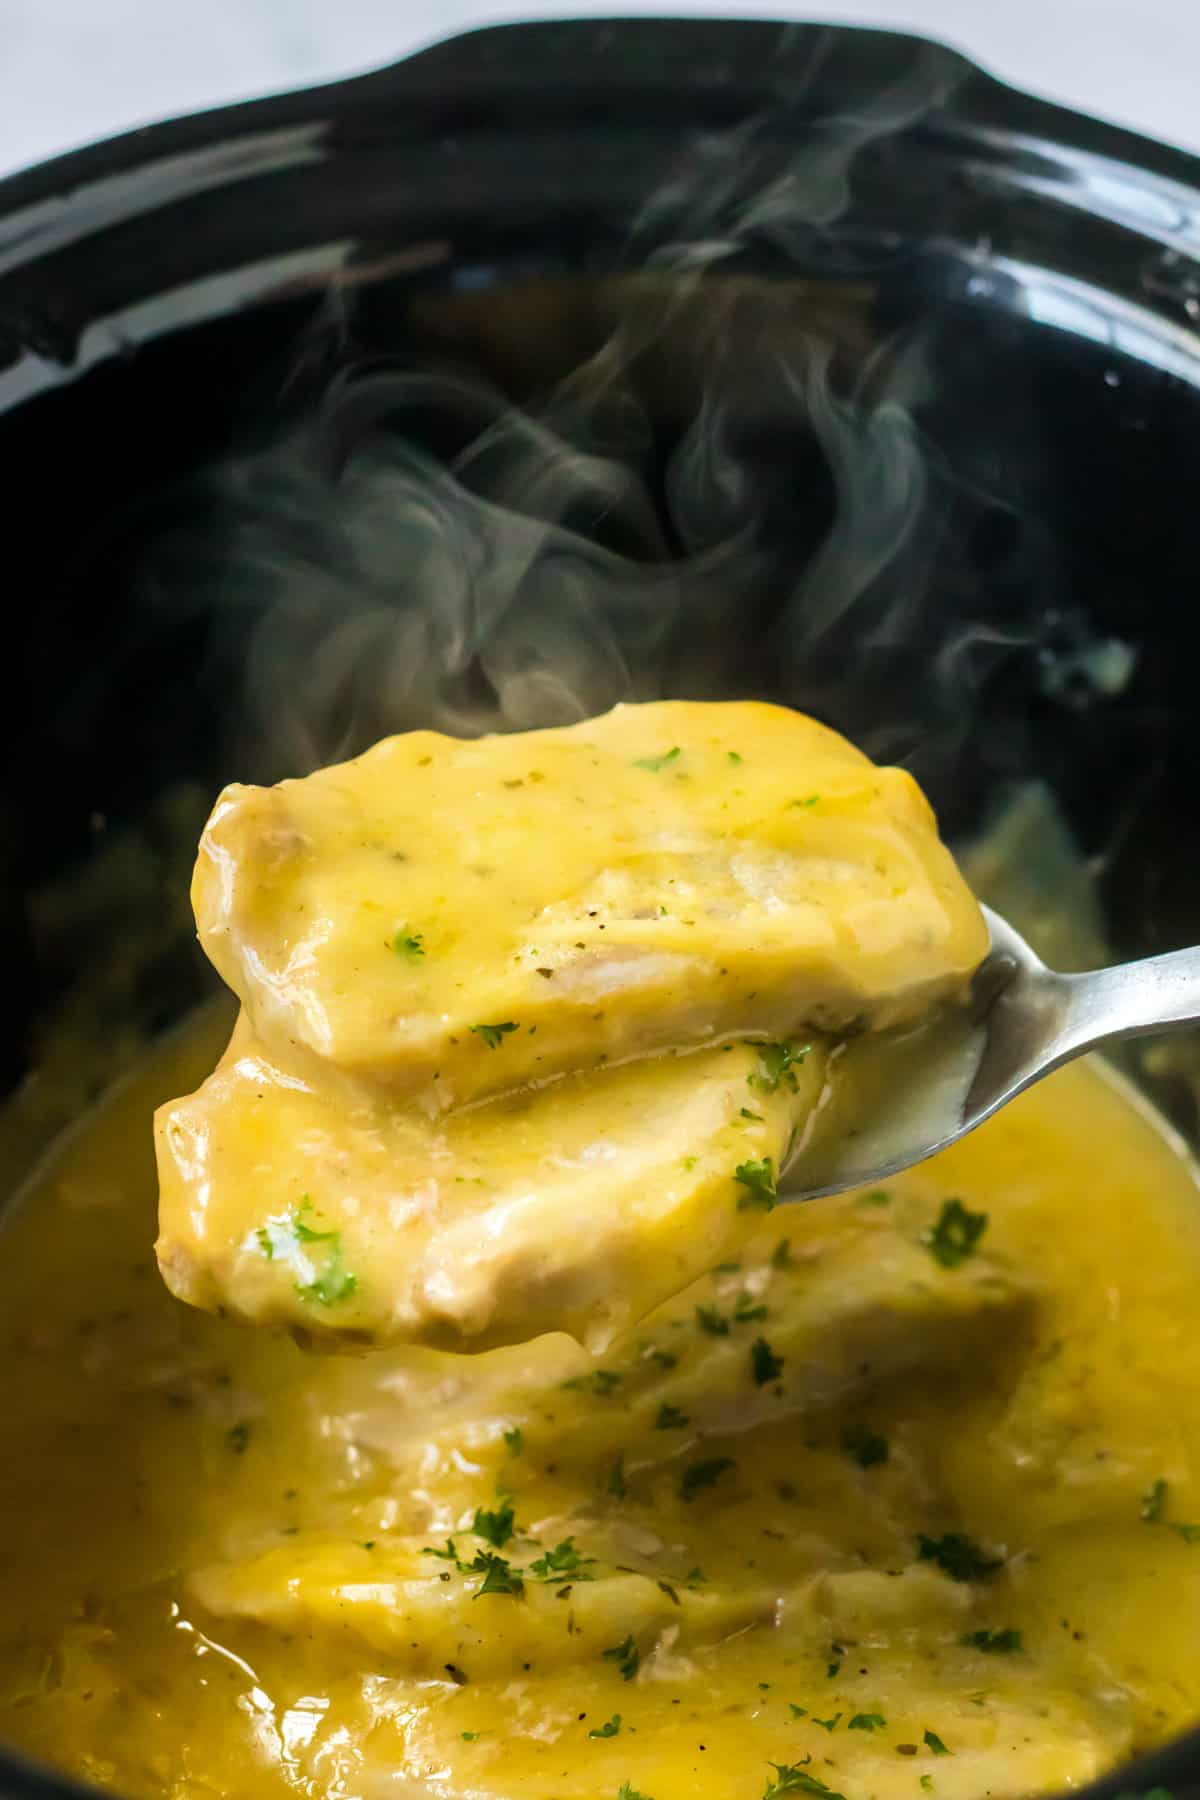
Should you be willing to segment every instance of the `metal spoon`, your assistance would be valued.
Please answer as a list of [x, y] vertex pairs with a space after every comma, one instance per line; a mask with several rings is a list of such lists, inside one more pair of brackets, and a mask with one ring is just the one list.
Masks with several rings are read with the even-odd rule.
[[1200, 1023], [1200, 946], [1078, 975], [1050, 971], [1009, 923], [984, 906], [993, 948], [973, 978], [970, 1007], [960, 1016], [912, 1038], [913, 1054], [904, 1056], [904, 1040], [856, 1040], [845, 1049], [857, 1064], [852, 1096], [853, 1116], [842, 1129], [819, 1120], [811, 1145], [802, 1145], [781, 1182], [780, 1200], [802, 1200], [878, 1183], [956, 1143], [1039, 1079], [1086, 1051], [1126, 1038], [1162, 1033]]

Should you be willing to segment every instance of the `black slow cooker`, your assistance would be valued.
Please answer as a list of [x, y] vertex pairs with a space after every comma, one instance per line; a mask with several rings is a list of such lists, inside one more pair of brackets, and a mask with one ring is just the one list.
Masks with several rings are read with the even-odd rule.
[[[0, 407], [7, 691], [0, 713], [0, 905], [9, 953], [1, 1060], [7, 1090], [35, 1077], [71, 1020], [74, 1070], [5, 1152], [7, 1189], [22, 1163], [212, 981], [194, 948], [185, 894], [190, 852], [211, 796], [227, 778], [275, 780], [420, 723], [463, 731], [563, 722], [628, 697], [758, 695], [799, 705], [920, 776], [952, 837], [965, 837], [1013, 784], [1040, 781], [1066, 825], [1113, 955], [1138, 955], [1200, 938], [1200, 744], [1195, 701], [1200, 504], [1191, 433], [1200, 430], [1200, 165], [1192, 157], [1011, 91], [942, 47], [892, 34], [808, 25], [612, 19], [518, 26], [470, 34], [359, 80], [162, 124], [0, 182]], [[1200, 1790], [1200, 1731], [1091, 1790], [1101, 1797]], [[1144, 1075], [1175, 1122], [1200, 1137], [1200, 1089], [1186, 1060]], [[0, 1796], [66, 1795], [79, 1790], [0, 1751]]]

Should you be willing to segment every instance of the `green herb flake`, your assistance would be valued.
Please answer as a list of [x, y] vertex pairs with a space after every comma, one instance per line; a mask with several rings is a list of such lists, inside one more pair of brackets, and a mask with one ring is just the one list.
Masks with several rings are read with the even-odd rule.
[[953, 1754], [937, 1734], [927, 1728], [923, 1735], [923, 1741], [935, 1755], [941, 1756]]
[[752, 1346], [750, 1356], [753, 1378], [756, 1385], [763, 1386], [775, 1380], [782, 1374], [784, 1359], [773, 1352], [765, 1338], [759, 1337]]
[[389, 942], [389, 946], [392, 952], [403, 959], [414, 962], [424, 959], [426, 952], [422, 934], [412, 931], [410, 927], [405, 926], [396, 930]]
[[684, 1471], [679, 1484], [680, 1498], [689, 1503], [701, 1492], [715, 1485], [724, 1473], [735, 1466], [733, 1458], [717, 1457], [689, 1465]]
[[743, 1292], [737, 1297], [733, 1318], [734, 1324], [743, 1324], [764, 1319], [768, 1316], [768, 1309], [765, 1303], [756, 1301], [747, 1292]]
[[482, 1734], [476, 1731], [463, 1731], [460, 1735], [463, 1742], [475, 1742], [479, 1740]]
[[634, 760], [632, 766], [652, 772], [659, 772], [677, 760], [681, 755], [681, 750], [679, 746], [675, 746], [668, 751], [657, 756], [651, 756]]
[[[792, 1765], [771, 1763], [771, 1768], [775, 1769], [775, 1778], [767, 1783], [761, 1800], [775, 1800], [784, 1795], [803, 1792], [824, 1796], [826, 1800], [844, 1800], [844, 1796], [831, 1789], [818, 1777], [812, 1774], [801, 1763]], [[804, 1758], [805, 1764], [812, 1759]]]
[[467, 1572], [483, 1574], [484, 1580], [473, 1597], [477, 1600], [486, 1595], [499, 1594], [520, 1596], [524, 1590], [524, 1583], [521, 1575], [512, 1569], [507, 1560], [494, 1554], [480, 1551]]
[[890, 1205], [892, 1200], [892, 1194], [888, 1189], [876, 1188], [862, 1193], [858, 1198], [858, 1205], [863, 1207], [880, 1208]]
[[469, 1029], [471, 1033], [480, 1037], [489, 1049], [494, 1050], [499, 1048], [503, 1037], [519, 1030], [516, 1022], [509, 1021], [492, 1024], [471, 1025]]
[[585, 1580], [591, 1580], [591, 1576], [583, 1572], [597, 1560], [581, 1554], [575, 1547], [574, 1538], [569, 1537], [530, 1563], [528, 1572], [538, 1579], [545, 1581], [557, 1580], [566, 1575]]
[[821, 1719], [813, 1715], [812, 1723], [831, 1733], [835, 1730], [843, 1715], [840, 1711], [828, 1719]]
[[755, 1122], [763, 1122], [763, 1115], [753, 1112], [750, 1108], [742, 1107], [739, 1111], [739, 1118]]
[[877, 1713], [857, 1713], [850, 1718], [847, 1726], [847, 1730], [859, 1730], [871, 1732], [886, 1728], [886, 1717]]
[[627, 1779], [621, 1785], [617, 1794], [617, 1800], [652, 1800], [651, 1796], [644, 1795], [634, 1788]]
[[698, 1566], [694, 1566], [684, 1578], [685, 1585], [692, 1586], [705, 1583], [707, 1579], [703, 1570]]
[[459, 1559], [457, 1549], [453, 1539], [448, 1539], [444, 1551], [429, 1547], [423, 1549], [420, 1554], [438, 1559], [458, 1563]]
[[835, 1679], [840, 1672], [841, 1666], [841, 1661], [832, 1661], [827, 1664], [826, 1679]]
[[660, 1430], [684, 1429], [690, 1421], [687, 1415], [671, 1404], [663, 1402], [655, 1421], [655, 1429]]
[[621, 1714], [614, 1714], [607, 1722], [598, 1728], [590, 1729], [588, 1735], [589, 1739], [610, 1739], [620, 1734], [621, 1726]]
[[602, 1659], [615, 1663], [622, 1679], [628, 1682], [636, 1676], [640, 1665], [640, 1655], [633, 1638], [630, 1634], [619, 1644], [608, 1648], [602, 1651]]
[[1022, 1632], [1011, 1627], [998, 1630], [981, 1629], [966, 1634], [961, 1641], [964, 1645], [987, 1653], [1000, 1654], [1021, 1652], [1022, 1646]]
[[516, 1426], [503, 1432], [503, 1440], [511, 1456], [518, 1456], [523, 1452], [524, 1446], [523, 1432], [520, 1426]]
[[918, 1560], [931, 1560], [953, 1579], [963, 1582], [985, 1578], [1001, 1567], [1004, 1559], [990, 1557], [964, 1533], [946, 1533], [936, 1540], [923, 1533], [918, 1534]]
[[944, 1201], [937, 1222], [923, 1236], [923, 1241], [939, 1264], [948, 1269], [958, 1268], [975, 1250], [988, 1225], [988, 1214], [971, 1212], [957, 1199]]
[[740, 765], [744, 760], [740, 753], [729, 749], [726, 753], [727, 760], [734, 765]]
[[345, 1267], [340, 1244], [333, 1247], [323, 1271], [310, 1282], [296, 1284], [296, 1291], [299, 1297], [323, 1306], [337, 1305], [349, 1298], [359, 1287], [358, 1276]]
[[1152, 1486], [1143, 1497], [1140, 1510], [1142, 1521], [1153, 1523], [1163, 1522], [1168, 1496], [1168, 1483], [1162, 1477], [1154, 1482]]
[[[339, 1232], [335, 1230], [318, 1230], [307, 1221], [313, 1207], [311, 1199], [306, 1193], [289, 1213], [271, 1217], [254, 1233], [257, 1243], [267, 1260], [286, 1263], [299, 1278], [295, 1283], [295, 1291], [302, 1299], [326, 1306], [336, 1304], [350, 1297], [358, 1288], [358, 1277], [345, 1267]], [[327, 1245], [323, 1261], [319, 1267], [307, 1248], [314, 1245]]]
[[842, 1447], [864, 1470], [887, 1462], [889, 1455], [889, 1444], [887, 1438], [874, 1432], [862, 1425], [855, 1425], [846, 1429], [842, 1436]]
[[744, 1161], [734, 1169], [734, 1180], [747, 1191], [738, 1197], [738, 1211], [755, 1209], [772, 1210], [777, 1198], [777, 1187], [773, 1159], [769, 1156], [761, 1159]]
[[800, 1719], [808, 1717], [808, 1709], [796, 1703], [789, 1702], [789, 1710], [792, 1717], [796, 1719]]
[[813, 794], [806, 797], [794, 799], [789, 803], [791, 808], [811, 809], [819, 802], [820, 796], [817, 794]]
[[919, 1784], [923, 1792], [932, 1792], [934, 1786], [932, 1777], [927, 1773], [923, 1773], [919, 1779]]
[[228, 1448], [235, 1454], [242, 1455], [248, 1446], [252, 1428], [248, 1422], [240, 1421], [232, 1426], [226, 1433], [225, 1440]]
[[695, 1313], [698, 1330], [713, 1336], [727, 1336], [730, 1330], [729, 1321], [715, 1306], [697, 1305]]
[[501, 1548], [512, 1539], [515, 1515], [513, 1506], [506, 1502], [494, 1511], [476, 1510], [471, 1529], [475, 1535], [482, 1537], [496, 1549]]
[[790, 1239], [785, 1237], [777, 1245], [770, 1258], [770, 1266], [777, 1271], [781, 1271], [793, 1265], [790, 1250]]
[[678, 1363], [678, 1358], [675, 1354], [653, 1345], [647, 1353], [648, 1358], [664, 1369], [669, 1370], [674, 1369]]
[[777, 1091], [781, 1084], [794, 1093], [799, 1090], [794, 1070], [806, 1060], [811, 1050], [811, 1044], [798, 1044], [794, 1040], [756, 1045], [760, 1068], [747, 1077], [748, 1085], [757, 1091], [768, 1093]]

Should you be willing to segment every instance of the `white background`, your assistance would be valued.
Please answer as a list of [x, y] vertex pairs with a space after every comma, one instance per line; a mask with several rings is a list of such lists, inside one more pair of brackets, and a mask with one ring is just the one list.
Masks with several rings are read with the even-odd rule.
[[484, 0], [0, 0], [0, 174], [99, 137], [172, 114], [355, 73], [393, 60], [412, 48], [472, 24], [518, 17], [634, 13], [813, 18], [920, 30], [960, 48], [1008, 81], [1200, 151], [1200, 0], [817, 0], [759, 4], [613, 0], [608, 5]]

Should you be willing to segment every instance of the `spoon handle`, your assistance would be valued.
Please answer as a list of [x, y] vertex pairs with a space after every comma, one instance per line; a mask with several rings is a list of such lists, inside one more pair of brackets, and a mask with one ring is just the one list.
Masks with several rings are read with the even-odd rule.
[[1200, 1023], [1200, 947], [1191, 947], [1143, 960], [1083, 974], [1056, 977], [1065, 1005], [1062, 1020], [1063, 1037], [1081, 1048], [1108, 1041], [1169, 1031]]

